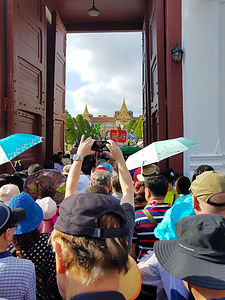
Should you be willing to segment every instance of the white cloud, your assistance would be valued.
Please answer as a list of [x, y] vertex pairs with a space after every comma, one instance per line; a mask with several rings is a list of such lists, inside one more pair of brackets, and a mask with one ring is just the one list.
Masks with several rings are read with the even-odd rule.
[[70, 89], [67, 93], [73, 101], [76, 113], [82, 113], [87, 102], [89, 113], [95, 115], [102, 114], [106, 114], [110, 116], [114, 116], [114, 111], [120, 109], [123, 97], [125, 97], [128, 109], [134, 111], [134, 115], [142, 114], [141, 69], [142, 64], [141, 59], [141, 33], [122, 33], [112, 34], [71, 34], [67, 36], [67, 79], [74, 74], [79, 74], [81, 79], [81, 87], [75, 90]]

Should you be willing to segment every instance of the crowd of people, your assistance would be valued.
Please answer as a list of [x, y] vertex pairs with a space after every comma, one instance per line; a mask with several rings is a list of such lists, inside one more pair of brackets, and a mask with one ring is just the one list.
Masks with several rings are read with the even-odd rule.
[[92, 150], [94, 140], [90, 137], [85, 140], [83, 135], [74, 155], [59, 153], [54, 155], [50, 161], [46, 161], [43, 166], [34, 163], [25, 171], [22, 162], [17, 162], [15, 174], [0, 174], [0, 299], [16, 300], [25, 299], [31, 300], [58, 299], [74, 300], [99, 299], [131, 299], [184, 300], [193, 299], [202, 300], [225, 299], [225, 175], [208, 165], [201, 165], [195, 171], [191, 180], [169, 168], [162, 170], [157, 163], [147, 165], [132, 171], [128, 171], [122, 151], [116, 143], [108, 140], [107, 150], [99, 154]]

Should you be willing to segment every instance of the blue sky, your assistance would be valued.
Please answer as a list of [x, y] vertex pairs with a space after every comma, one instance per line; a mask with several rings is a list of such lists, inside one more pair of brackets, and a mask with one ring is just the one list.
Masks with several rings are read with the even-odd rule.
[[141, 33], [91, 33], [87, 34], [67, 34], [66, 87], [66, 107], [73, 117], [79, 113], [83, 113], [86, 104], [87, 102], [89, 113], [95, 116], [99, 114], [106, 114], [109, 116], [114, 116], [114, 111], [120, 109], [124, 96], [128, 109], [134, 111], [134, 116], [142, 115], [142, 51], [141, 47], [142, 39]]

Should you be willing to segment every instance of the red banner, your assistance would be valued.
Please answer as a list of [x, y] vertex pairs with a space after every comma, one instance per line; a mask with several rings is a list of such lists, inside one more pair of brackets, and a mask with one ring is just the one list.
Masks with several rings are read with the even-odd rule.
[[116, 142], [126, 143], [127, 139], [127, 132], [126, 130], [122, 130], [118, 129], [120, 130], [110, 130], [110, 139]]

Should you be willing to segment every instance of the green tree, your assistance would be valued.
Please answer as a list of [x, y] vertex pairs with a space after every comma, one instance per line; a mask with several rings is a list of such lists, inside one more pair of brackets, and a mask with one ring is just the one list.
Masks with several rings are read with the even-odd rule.
[[75, 142], [76, 136], [75, 124], [75, 120], [66, 109], [65, 114], [65, 138], [67, 142], [73, 144]]
[[133, 134], [137, 136], [141, 139], [142, 139], [143, 135], [143, 117], [142, 115], [137, 123], [136, 127], [133, 133]]
[[131, 119], [128, 124], [127, 127], [127, 131], [130, 133], [132, 133], [133, 126], [137, 121], [133, 119]]

